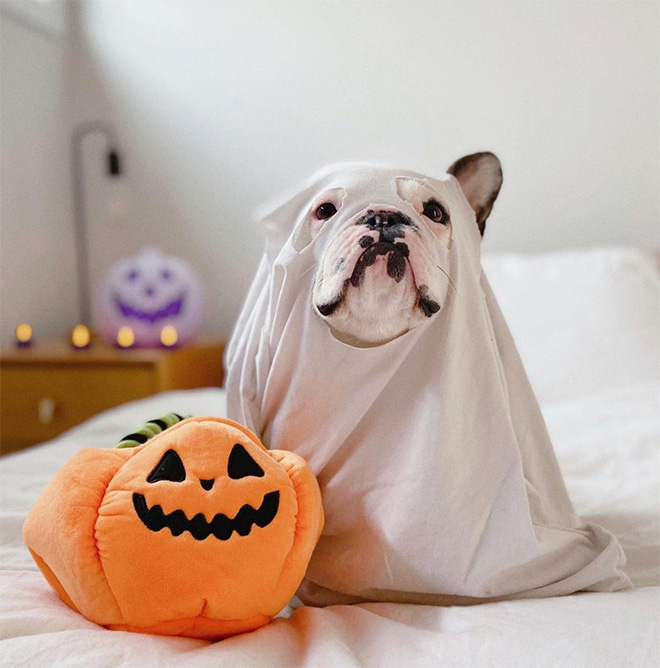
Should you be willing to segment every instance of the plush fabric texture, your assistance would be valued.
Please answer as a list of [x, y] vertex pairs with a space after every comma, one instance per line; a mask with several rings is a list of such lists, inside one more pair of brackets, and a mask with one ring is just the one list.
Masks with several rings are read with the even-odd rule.
[[[607, 592], [630, 587], [623, 551], [615, 537], [599, 525], [582, 522], [571, 505], [540, 410], [515, 346], [480, 263], [480, 237], [472, 210], [453, 176], [434, 179], [415, 173], [381, 167], [345, 166], [321, 173], [302, 191], [263, 219], [267, 247], [227, 352], [228, 415], [252, 428], [269, 448], [289, 446], [309, 461], [321, 484], [327, 522], [298, 596], [306, 603], [324, 605], [365, 600], [429, 603], [472, 603], [486, 600], [554, 596], [585, 590]], [[397, 195], [396, 178], [421, 179], [451, 211], [452, 241], [442, 268], [451, 283], [440, 312], [418, 327], [383, 345], [359, 349], [338, 340], [313, 307], [311, 296], [317, 265], [338, 227], [376, 202], [419, 218], [417, 211]], [[341, 213], [328, 220], [312, 238], [302, 230], [310, 210], [335, 188], [345, 192]]]
[[268, 451], [253, 434], [237, 423], [218, 417], [195, 417], [182, 421], [134, 448], [80, 450], [53, 478], [34, 505], [24, 525], [23, 537], [34, 559], [53, 589], [66, 604], [92, 621], [112, 629], [213, 639], [252, 630], [265, 624], [282, 609], [299, 586], [324, 522], [318, 483], [306, 462], [295, 454], [279, 450]]

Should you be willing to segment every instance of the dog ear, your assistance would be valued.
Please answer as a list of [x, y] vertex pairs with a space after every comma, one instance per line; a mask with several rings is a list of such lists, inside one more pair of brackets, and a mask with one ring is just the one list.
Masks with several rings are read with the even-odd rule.
[[499, 159], [492, 152], [480, 152], [460, 158], [451, 165], [447, 171], [458, 180], [467, 199], [476, 214], [476, 219], [481, 235], [484, 235], [486, 221], [490, 213], [503, 181], [501, 166]]

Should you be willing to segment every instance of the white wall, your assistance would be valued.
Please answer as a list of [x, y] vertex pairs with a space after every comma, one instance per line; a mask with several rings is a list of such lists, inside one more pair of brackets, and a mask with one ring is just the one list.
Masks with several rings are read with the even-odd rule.
[[53, 3], [40, 13], [36, 3], [3, 3], [0, 18], [0, 330], [2, 343], [11, 340], [15, 325], [23, 321], [31, 322], [38, 337], [55, 337], [74, 324], [77, 310], [71, 209], [69, 195], [70, 181], [68, 169], [71, 107], [67, 77], [64, 65], [66, 57], [64, 7], [61, 3]]
[[440, 173], [458, 156], [484, 148], [495, 151], [504, 163], [505, 185], [489, 222], [485, 250], [531, 252], [608, 243], [659, 246], [659, 31], [657, 2], [272, 2], [199, 0], [97, 0], [75, 3], [76, 47], [74, 117], [80, 121], [98, 117], [112, 122], [121, 136], [127, 172], [121, 184], [108, 182], [100, 172], [101, 140], [90, 140], [86, 146], [89, 190], [94, 202], [90, 215], [96, 283], [111, 261], [150, 242], [195, 261], [212, 293], [209, 330], [228, 335], [260, 255], [261, 239], [249, 220], [255, 206], [302, 180], [323, 163], [374, 158], [429, 173]]

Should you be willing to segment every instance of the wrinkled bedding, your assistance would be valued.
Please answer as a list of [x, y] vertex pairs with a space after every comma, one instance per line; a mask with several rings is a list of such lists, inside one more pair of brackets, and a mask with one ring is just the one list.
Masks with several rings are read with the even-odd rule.
[[[28, 509], [52, 475], [77, 449], [87, 446], [109, 447], [143, 421], [169, 411], [223, 416], [225, 409], [224, 390], [210, 389], [166, 393], [118, 407], [99, 415], [50, 442], [3, 458], [0, 462], [0, 664], [10, 666], [301, 666], [595, 666], [656, 666], [660, 664], [660, 422], [657, 360], [648, 354], [649, 328], [636, 323], [644, 338], [641, 344], [627, 325], [609, 336], [610, 348], [601, 339], [592, 345], [588, 336], [568, 341], [562, 329], [563, 349], [572, 361], [562, 368], [567, 379], [581, 374], [564, 395], [559, 389], [559, 352], [538, 350], [542, 343], [525, 328], [540, 326], [525, 295], [510, 296], [529, 280], [528, 270], [538, 279], [533, 299], [545, 288], [551, 300], [552, 273], [563, 258], [540, 258], [531, 269], [528, 261], [484, 262], [537, 392], [574, 509], [585, 519], [600, 524], [618, 537], [629, 559], [625, 569], [636, 589], [612, 593], [581, 593], [563, 597], [510, 601], [463, 607], [442, 607], [381, 603], [322, 608], [288, 607], [277, 620], [261, 630], [217, 643], [106, 631], [68, 609], [47, 585], [22, 543], [21, 528]], [[602, 283], [616, 271], [620, 273], [611, 279], [620, 293], [627, 281], [632, 287], [620, 314], [603, 300], [602, 309], [566, 305], [574, 328], [583, 333], [608, 312], [612, 329], [620, 315], [628, 319], [657, 299], [657, 277], [650, 276], [650, 263], [620, 251], [576, 254], [572, 262], [583, 262], [576, 276]], [[588, 371], [599, 357], [597, 380], [590, 383]], [[611, 374], [602, 371], [616, 355]], [[548, 270], [539, 274], [539, 266], [546, 261]], [[646, 365], [637, 360], [639, 354], [647, 356]], [[628, 357], [630, 365], [622, 365], [620, 357]]]

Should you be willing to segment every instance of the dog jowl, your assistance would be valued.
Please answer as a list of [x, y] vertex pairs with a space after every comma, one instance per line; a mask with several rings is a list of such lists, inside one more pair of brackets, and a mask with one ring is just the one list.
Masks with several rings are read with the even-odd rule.
[[[312, 297], [315, 309], [341, 339], [357, 345], [379, 345], [397, 337], [429, 319], [439, 312], [446, 297], [449, 284], [446, 262], [447, 252], [452, 240], [452, 212], [449, 203], [424, 178], [400, 177], [388, 184], [363, 184], [366, 187], [332, 188], [320, 198], [309, 213], [308, 230], [318, 230], [327, 221], [333, 221], [336, 232], [323, 251], [315, 279]], [[485, 152], [463, 157], [446, 170], [457, 179], [473, 211], [480, 234], [484, 234], [486, 221], [502, 184], [501, 164], [495, 155]], [[352, 195], [368, 190], [375, 201], [364, 207], [356, 206], [359, 197]]]

